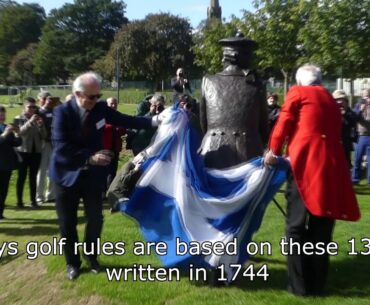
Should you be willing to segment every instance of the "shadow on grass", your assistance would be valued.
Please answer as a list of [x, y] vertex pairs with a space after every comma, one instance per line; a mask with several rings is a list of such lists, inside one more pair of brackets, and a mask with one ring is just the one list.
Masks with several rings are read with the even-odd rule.
[[361, 195], [370, 195], [370, 186], [366, 184], [357, 184], [359, 185], [355, 185], [355, 193]]
[[[25, 205], [24, 208], [20, 208], [16, 206], [12, 205], [6, 205], [5, 210], [10, 209], [8, 210], [12, 210], [24, 212], [29, 211], [31, 212], [36, 211], [34, 212], [41, 211], [56, 211], [55, 203], [53, 204], [42, 204], [37, 206], [39, 207], [35, 208]], [[78, 208], [79, 211], [83, 211], [83, 204], [81, 201]]]
[[56, 234], [60, 232], [59, 231], [58, 226], [54, 225], [55, 226], [34, 226], [19, 228], [9, 227], [5, 227], [1, 228], [1, 233], [10, 236], [38, 236], [49, 235], [51, 236]]
[[328, 283], [328, 294], [331, 295], [355, 297], [370, 297], [370, 267], [369, 256], [359, 255], [360, 256], [349, 257], [344, 260], [331, 262]]
[[[324, 297], [334, 296], [347, 297], [370, 297], [370, 281], [369, 277], [370, 271], [369, 257], [360, 255], [352, 258], [349, 257], [343, 260], [333, 261], [330, 264], [329, 276], [326, 285]], [[263, 290], [267, 289], [282, 290], [286, 290], [287, 284], [287, 277], [286, 268], [282, 269], [268, 268], [269, 276], [267, 281], [257, 277], [252, 281], [246, 278], [239, 276], [231, 286], [246, 290]], [[269, 261], [265, 259], [261, 259], [261, 262], [266, 262], [268, 266]], [[282, 263], [280, 260], [276, 263]], [[255, 272], [259, 269], [256, 267]]]
[[[42, 224], [51, 225], [55, 225], [57, 226], [59, 222], [57, 218], [53, 219], [49, 219], [29, 218], [15, 218], [7, 217], [6, 219], [2, 221], [2, 224], [16, 224], [18, 223], [24, 225], [44, 225]], [[81, 216], [80, 215], [77, 219], [79, 224], [85, 222], [85, 217]], [[28, 228], [22, 228], [26, 230]]]

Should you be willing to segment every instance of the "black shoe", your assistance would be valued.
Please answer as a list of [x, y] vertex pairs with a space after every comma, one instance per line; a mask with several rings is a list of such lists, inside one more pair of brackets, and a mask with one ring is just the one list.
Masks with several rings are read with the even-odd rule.
[[208, 280], [208, 285], [212, 287], [222, 287], [227, 285], [227, 282], [218, 279], [221, 277], [221, 271], [218, 269], [209, 269], [208, 272], [207, 276]]
[[97, 260], [95, 259], [89, 259], [89, 263], [91, 272], [95, 274], [97, 274], [101, 271], [101, 267]]
[[38, 208], [39, 207], [37, 203], [35, 202], [31, 202], [30, 205], [31, 208]]
[[17, 208], [20, 209], [24, 209], [25, 207], [24, 208], [24, 203], [23, 202], [21, 203], [17, 203]]
[[72, 281], [73, 280], [74, 280], [79, 276], [80, 272], [79, 273], [79, 268], [76, 267], [72, 265], [67, 265], [67, 278]]
[[7, 219], [2, 215], [0, 215], [0, 220]]

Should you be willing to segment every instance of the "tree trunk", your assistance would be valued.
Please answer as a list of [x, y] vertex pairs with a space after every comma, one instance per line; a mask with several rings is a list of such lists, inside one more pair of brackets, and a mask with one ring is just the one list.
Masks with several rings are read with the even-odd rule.
[[354, 89], [354, 79], [351, 78], [350, 81], [350, 85], [349, 100], [349, 104], [351, 108], [353, 107], [353, 103]]
[[281, 69], [281, 71], [284, 77], [284, 99], [286, 95], [287, 94], [288, 88], [289, 73], [283, 69]]

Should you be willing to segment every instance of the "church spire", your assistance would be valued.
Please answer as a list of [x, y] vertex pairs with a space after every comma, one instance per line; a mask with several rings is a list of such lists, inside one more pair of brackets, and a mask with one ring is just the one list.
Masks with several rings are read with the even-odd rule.
[[221, 22], [222, 11], [218, 0], [211, 0], [210, 3], [210, 8], [209, 6], [207, 10], [207, 14], [208, 20], [209, 20], [213, 18], [219, 19]]

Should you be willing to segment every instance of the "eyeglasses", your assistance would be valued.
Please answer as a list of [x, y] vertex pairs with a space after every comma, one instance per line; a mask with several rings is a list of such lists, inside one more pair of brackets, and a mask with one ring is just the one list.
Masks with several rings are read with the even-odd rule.
[[89, 99], [89, 100], [100, 99], [102, 96], [102, 94], [90, 95], [85, 95], [85, 94], [83, 95]]

